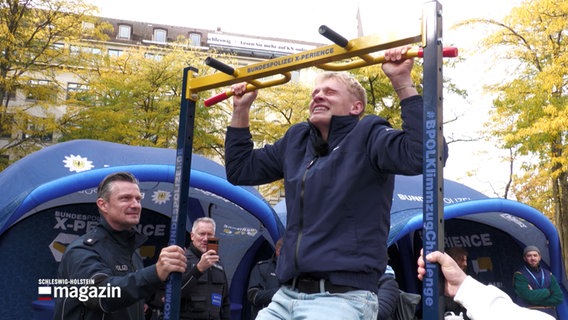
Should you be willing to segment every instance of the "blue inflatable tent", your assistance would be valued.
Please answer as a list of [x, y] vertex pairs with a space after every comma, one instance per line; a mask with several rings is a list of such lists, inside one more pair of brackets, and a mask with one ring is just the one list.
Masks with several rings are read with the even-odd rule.
[[[123, 170], [132, 172], [140, 179], [144, 200], [140, 231], [149, 236], [149, 241], [140, 249], [146, 263], [153, 263], [161, 247], [167, 243], [169, 233], [172, 189], [173, 185], [175, 150], [130, 146], [90, 140], [79, 140], [58, 144], [41, 150], [19, 161], [0, 173], [0, 251], [2, 255], [0, 289], [6, 293], [0, 303], [3, 319], [48, 319], [51, 303], [39, 300], [38, 287], [42, 280], [55, 278], [59, 260], [67, 244], [97, 223], [98, 213], [94, 204], [97, 183], [108, 173]], [[444, 196], [445, 240], [447, 246], [463, 246], [469, 251], [470, 274], [485, 283], [494, 284], [513, 296], [511, 286], [512, 272], [521, 262], [522, 248], [529, 243], [541, 247], [544, 263], [548, 265], [559, 280], [566, 296], [567, 283], [557, 231], [554, 226], [544, 215], [533, 208], [514, 201], [490, 198], [457, 182], [444, 180]], [[190, 206], [187, 228], [197, 216], [211, 216], [218, 222], [217, 235], [221, 240], [221, 254], [231, 285], [230, 294], [233, 305], [232, 319], [246, 319], [246, 303], [245, 298], [248, 275], [254, 262], [271, 254], [274, 239], [278, 239], [285, 219], [285, 209], [282, 202], [271, 208], [255, 189], [234, 186], [226, 181], [223, 166], [195, 154], [192, 159]], [[416, 279], [416, 257], [421, 246], [422, 208], [422, 177], [397, 176], [392, 207], [389, 255], [400, 285], [406, 291], [420, 293], [422, 284]], [[560, 318], [568, 318], [567, 299], [559, 308]]]
[[[5, 293], [0, 301], [3, 319], [17, 319], [48, 318], [52, 308], [52, 301], [39, 300], [38, 288], [43, 280], [56, 278], [56, 270], [66, 245], [97, 223], [99, 215], [95, 205], [97, 185], [104, 176], [114, 171], [130, 171], [140, 180], [144, 198], [142, 203], [143, 211], [139, 230], [150, 238], [140, 250], [146, 264], [154, 263], [162, 247], [168, 243], [175, 167], [174, 163], [176, 150], [132, 146], [89, 140], [77, 140], [54, 145], [27, 156], [0, 173], [0, 252], [2, 256], [0, 290]], [[273, 209], [254, 188], [234, 186], [226, 181], [224, 167], [199, 155], [193, 155], [190, 179], [189, 209], [187, 227], [189, 231], [194, 219], [201, 216], [210, 216], [217, 221], [217, 235], [220, 239], [220, 252], [229, 280], [233, 319], [240, 319], [250, 270], [257, 259], [270, 256], [274, 239], [279, 238], [282, 226]]]
[[[497, 286], [514, 298], [514, 290], [512, 286], [512, 279], [515, 269], [522, 264], [522, 249], [527, 245], [537, 245], [541, 250], [544, 264], [548, 266], [558, 279], [565, 295], [564, 302], [557, 308], [561, 319], [568, 319], [568, 288], [558, 233], [555, 227], [548, 218], [534, 208], [515, 201], [488, 197], [477, 191], [453, 181], [444, 180], [444, 191], [445, 247], [463, 246], [468, 252], [468, 273], [484, 283]], [[390, 263], [396, 272], [399, 285], [404, 291], [421, 294], [422, 288], [416, 276], [416, 260], [422, 245], [422, 176], [396, 176], [391, 212], [391, 227], [388, 241]], [[286, 213], [285, 202], [281, 201], [274, 208], [284, 225], [286, 224]]]

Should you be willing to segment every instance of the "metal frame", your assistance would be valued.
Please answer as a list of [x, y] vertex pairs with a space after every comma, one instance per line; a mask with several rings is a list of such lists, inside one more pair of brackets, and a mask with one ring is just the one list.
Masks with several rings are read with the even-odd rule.
[[[424, 255], [436, 250], [444, 252], [443, 179], [443, 89], [442, 64], [442, 5], [436, 1], [425, 4], [424, 13], [425, 36], [427, 45], [424, 49], [423, 84], [424, 114], [423, 175], [423, 245]], [[444, 309], [444, 299], [443, 278], [438, 264], [426, 263], [426, 276], [423, 281], [422, 299], [423, 313], [423, 319], [443, 319]]]
[[[396, 30], [381, 37], [374, 35], [348, 40], [344, 38], [325, 26], [321, 26], [319, 32], [334, 44], [299, 53], [264, 61], [235, 69], [212, 58], [207, 58], [206, 64], [220, 71], [210, 75], [197, 77], [198, 70], [190, 67], [184, 69], [184, 75], [179, 126], [170, 239], [170, 244], [184, 245], [188, 205], [187, 201], [190, 184], [190, 174], [195, 111], [198, 92], [222, 87], [241, 82], [247, 82], [247, 91], [287, 83], [291, 77], [288, 72], [308, 67], [316, 67], [326, 70], [340, 71], [372, 65], [384, 62], [384, 57], [372, 53], [399, 46], [421, 42], [422, 49], [409, 50], [407, 57], [424, 57], [423, 91], [424, 103], [424, 179], [423, 183], [424, 201], [424, 248], [426, 253], [436, 250], [443, 251], [443, 177], [442, 86], [442, 56], [453, 57], [457, 55], [457, 50], [452, 48], [443, 48], [441, 40], [442, 31], [441, 4], [437, 1], [425, 2], [422, 23], [415, 26], [409, 24], [398, 26]], [[440, 284], [441, 274], [437, 265], [427, 263], [427, 272], [423, 285], [423, 319], [442, 319], [444, 302]], [[175, 273], [168, 278], [166, 289], [164, 311], [164, 319], [179, 319], [181, 274]], [[205, 106], [210, 106], [231, 96], [231, 91], [226, 91], [205, 101]], [[281, 78], [273, 78], [278, 74]], [[272, 79], [262, 80], [268, 77]]]

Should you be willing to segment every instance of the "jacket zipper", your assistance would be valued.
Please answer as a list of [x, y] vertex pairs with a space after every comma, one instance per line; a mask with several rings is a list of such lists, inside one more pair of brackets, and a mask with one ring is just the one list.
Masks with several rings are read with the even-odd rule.
[[304, 201], [305, 181], [307, 174], [310, 169], [316, 162], [319, 158], [319, 156], [315, 156], [308, 164], [302, 178], [301, 186], [300, 199], [300, 203], [299, 228], [296, 245], [294, 259], [294, 263], [296, 271], [298, 271], [298, 260], [301, 240], [303, 235], [304, 217]]

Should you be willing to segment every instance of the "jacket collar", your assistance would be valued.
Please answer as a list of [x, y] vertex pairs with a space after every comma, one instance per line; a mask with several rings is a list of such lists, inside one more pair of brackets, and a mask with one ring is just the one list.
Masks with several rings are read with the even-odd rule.
[[350, 115], [346, 116], [332, 116], [329, 127], [329, 133], [327, 137], [327, 141], [324, 141], [318, 128], [308, 120], [308, 123], [310, 127], [310, 135], [312, 143], [312, 149], [315, 156], [324, 156], [328, 154], [331, 147], [336, 147], [345, 136], [348, 133], [356, 126], [359, 121], [359, 117]]
[[[355, 127], [359, 121], [359, 116], [349, 115], [344, 116], [332, 116], [330, 126], [327, 143], [331, 146], [333, 146]], [[308, 120], [311, 130], [311, 135], [313, 139], [321, 138], [321, 134], [317, 128]]]
[[118, 243], [123, 246], [128, 247], [133, 247], [134, 249], [139, 247], [147, 240], [146, 236], [139, 233], [133, 227], [129, 230], [120, 231], [114, 230], [106, 220], [105, 218], [101, 216], [99, 224], [100, 227], [106, 230], [107, 233]]
[[193, 244], [194, 243], [190, 243], [189, 249], [194, 253], [194, 255], [198, 257], [199, 258], [201, 258], [202, 254], [202, 252], [196, 248]]

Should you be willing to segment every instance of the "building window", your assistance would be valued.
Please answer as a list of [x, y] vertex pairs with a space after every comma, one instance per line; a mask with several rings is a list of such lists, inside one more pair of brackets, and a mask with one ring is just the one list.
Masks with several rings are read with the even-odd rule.
[[90, 22], [83, 21], [82, 24], [83, 31], [84, 30], [93, 30], [95, 26], [94, 23]]
[[78, 55], [80, 52], [80, 47], [75, 45], [71, 45], [69, 46], [70, 54], [73, 55]]
[[123, 50], [113, 49], [108, 49], [108, 55], [112, 57], [118, 57], [122, 55], [124, 53]]
[[33, 79], [29, 81], [29, 86], [26, 93], [26, 100], [46, 100], [55, 99], [57, 96], [57, 87], [50, 82], [52, 81], [47, 80], [37, 79]]
[[5, 167], [7, 167], [9, 163], [10, 158], [9, 155], [2, 154], [1, 156], [0, 154], [0, 164]]
[[118, 28], [117, 38], [120, 39], [130, 40], [131, 38], [131, 30], [132, 30], [131, 26], [127, 25], [119, 25]]
[[190, 45], [193, 46], [201, 46], [201, 34], [197, 33], [190, 33], [189, 35], [190, 41]]
[[167, 31], [163, 29], [154, 29], [153, 37], [153, 41], [162, 43], [166, 43], [167, 41]]
[[67, 94], [66, 98], [67, 100], [71, 99], [84, 100], [84, 98], [81, 98], [79, 94], [88, 90], [89, 89], [88, 85], [84, 84], [76, 83], [71, 83], [71, 82], [67, 84]]
[[4, 114], [3, 119], [3, 120], [0, 124], [0, 138], [11, 138], [12, 136], [12, 128], [14, 121], [14, 116], [10, 114]]
[[162, 60], [164, 56], [161, 54], [156, 54], [147, 52], [144, 54], [145, 58], [150, 59], [156, 61], [160, 61]]
[[53, 43], [52, 46], [53, 49], [61, 51], [63, 50], [65, 46], [64, 43]]
[[27, 133], [24, 133], [23, 137], [26, 139], [33, 138], [37, 139], [43, 142], [52, 142], [53, 140], [53, 132], [48, 132], [44, 125], [40, 124], [35, 124], [31, 123], [33, 124], [28, 124], [28, 129]]
[[100, 48], [92, 47], [84, 47], [75, 45], [71, 45], [69, 46], [70, 54], [73, 55], [78, 55], [82, 53], [85, 54], [94, 54], [98, 55], [102, 54], [102, 50]]

